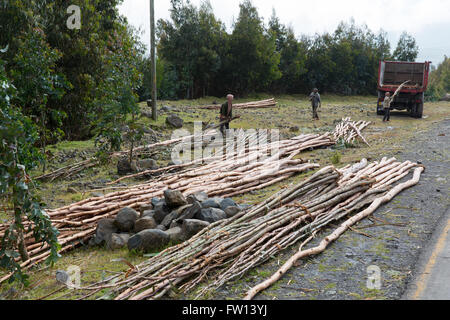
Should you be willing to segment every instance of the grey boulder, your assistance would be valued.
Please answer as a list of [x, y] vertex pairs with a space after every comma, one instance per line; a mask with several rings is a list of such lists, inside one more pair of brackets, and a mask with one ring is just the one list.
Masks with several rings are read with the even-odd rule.
[[198, 213], [196, 214], [195, 218], [201, 220], [206, 221], [212, 223], [221, 220], [226, 219], [227, 217], [224, 211], [220, 209], [214, 208], [206, 208], [208, 209], [203, 209]]
[[140, 215], [142, 216], [144, 211], [152, 210], [153, 208], [153, 204], [151, 203], [145, 203], [147, 204], [142, 204], [139, 208]]
[[140, 218], [149, 217], [153, 217], [155, 213], [155, 211], [153, 210], [147, 210], [143, 212], [142, 212], [140, 216]]
[[138, 161], [138, 166], [140, 170], [153, 170], [158, 169], [158, 166], [155, 160], [153, 159], [144, 159]]
[[133, 250], [142, 251], [145, 253], [157, 252], [164, 248], [169, 243], [170, 239], [169, 235], [165, 232], [161, 230], [157, 229], [150, 229], [148, 230], [144, 230], [136, 234], [129, 238], [127, 245], [129, 250]]
[[188, 204], [187, 203], [186, 199], [180, 191], [168, 189], [164, 191], [164, 196], [166, 204], [170, 207], [173, 208], [181, 206]]
[[166, 232], [169, 236], [171, 242], [176, 243], [180, 242], [184, 240], [183, 238], [182, 231], [181, 227], [175, 227], [168, 229]]
[[98, 221], [96, 230], [94, 238], [94, 241], [93, 241], [95, 245], [101, 245], [107, 242], [113, 233], [117, 233], [118, 229], [114, 222], [114, 219], [102, 219]]
[[202, 207], [206, 209], [207, 208], [220, 208], [220, 204], [222, 199], [218, 198], [210, 198], [202, 202]]
[[183, 220], [182, 227], [181, 226], [183, 239], [188, 239], [209, 225], [210, 223], [208, 222], [196, 219], [185, 219], [187, 220]]
[[200, 202], [194, 200], [194, 201], [190, 207], [186, 208], [178, 218], [177, 221], [183, 220], [186, 219], [192, 219], [197, 214], [201, 211], [202, 207], [200, 203]]
[[205, 201], [208, 199], [208, 195], [205, 192], [201, 191], [199, 192], [197, 192], [188, 196], [187, 199], [188, 203], [192, 203], [196, 201], [200, 202]]
[[117, 227], [120, 231], [127, 232], [129, 232], [133, 230], [135, 222], [139, 217], [139, 215], [134, 209], [127, 207], [120, 209], [116, 217], [114, 222]]
[[229, 218], [235, 215], [241, 211], [241, 209], [239, 207], [235, 206], [228, 206], [224, 211], [227, 217], [228, 218]]
[[155, 229], [157, 226], [157, 224], [153, 217], [145, 216], [145, 217], [138, 219], [135, 223], [134, 227], [134, 231], [137, 233], [143, 230], [150, 229]]
[[118, 160], [117, 167], [117, 171], [119, 175], [124, 175], [132, 172], [131, 164], [128, 160], [127, 158], [122, 158]]
[[170, 212], [170, 208], [166, 205], [165, 201], [161, 201], [157, 203], [154, 209], [155, 212], [153, 218], [154, 216], [155, 221], [159, 224], [162, 222], [166, 215], [168, 215]]
[[182, 119], [176, 115], [172, 114], [166, 118], [166, 123], [171, 126], [177, 128], [182, 128], [183, 126], [183, 119]]
[[235, 201], [230, 198], [227, 198], [223, 199], [220, 203], [220, 207], [223, 211], [224, 210], [228, 207], [231, 206], [236, 206], [236, 205]]
[[126, 246], [128, 241], [130, 237], [130, 234], [126, 233], [122, 233], [118, 234], [117, 233], [113, 233], [107, 243], [107, 247], [112, 250], [120, 249]]

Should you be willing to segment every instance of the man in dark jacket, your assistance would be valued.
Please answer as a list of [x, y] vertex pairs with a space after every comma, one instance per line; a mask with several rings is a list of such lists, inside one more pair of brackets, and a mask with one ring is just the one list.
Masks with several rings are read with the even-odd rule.
[[234, 96], [228, 93], [227, 98], [227, 102], [226, 102], [221, 105], [220, 114], [220, 122], [222, 122], [226, 121], [225, 123], [221, 124], [220, 129], [222, 135], [225, 135], [225, 130], [229, 130], [229, 122], [232, 118], [232, 102], [234, 98]]
[[317, 112], [318, 107], [321, 105], [321, 100], [320, 95], [317, 88], [314, 88], [312, 93], [310, 94], [309, 99], [311, 101], [313, 114], [313, 120], [319, 120], [319, 118]]

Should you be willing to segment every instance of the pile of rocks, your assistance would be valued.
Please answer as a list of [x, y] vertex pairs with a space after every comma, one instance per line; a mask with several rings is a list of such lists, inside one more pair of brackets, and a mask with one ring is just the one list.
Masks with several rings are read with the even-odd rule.
[[249, 206], [236, 204], [231, 198], [209, 198], [205, 192], [200, 192], [184, 197], [180, 191], [172, 190], [164, 190], [164, 198], [153, 198], [150, 203], [141, 206], [139, 212], [131, 208], [126, 207], [120, 210], [114, 219], [103, 219], [98, 222], [96, 232], [90, 243], [94, 245], [105, 245], [110, 249], [117, 249], [127, 246], [129, 250], [142, 251], [146, 253], [159, 251], [170, 244], [177, 244], [190, 238], [211, 223], [229, 218]]

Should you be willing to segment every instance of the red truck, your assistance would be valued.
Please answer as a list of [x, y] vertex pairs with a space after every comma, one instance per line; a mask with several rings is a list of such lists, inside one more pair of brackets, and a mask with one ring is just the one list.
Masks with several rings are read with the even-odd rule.
[[395, 98], [391, 105], [391, 110], [395, 109], [400, 110], [408, 110], [414, 118], [422, 118], [424, 99], [424, 93], [427, 89], [429, 72], [431, 61], [421, 62], [384, 61], [380, 61], [379, 67], [378, 84], [378, 91], [377, 114], [380, 115], [384, 114], [383, 107], [383, 103], [386, 92], [394, 93], [401, 83], [410, 80], [407, 85], [403, 87]]

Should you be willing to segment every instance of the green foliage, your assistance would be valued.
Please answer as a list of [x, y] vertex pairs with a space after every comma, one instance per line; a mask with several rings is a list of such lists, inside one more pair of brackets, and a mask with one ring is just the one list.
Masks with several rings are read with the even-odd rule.
[[[120, 54], [122, 47], [111, 42], [111, 37], [120, 36], [124, 42], [135, 39], [135, 30], [129, 28], [126, 20], [119, 15], [117, 7], [123, 0], [75, 0], [70, 3], [62, 0], [51, 1], [45, 0], [36, 1], [32, 0], [11, 0], [2, 2], [2, 9], [0, 13], [0, 19], [2, 23], [2, 32], [0, 32], [0, 48], [9, 45], [10, 50], [5, 57], [7, 64], [6, 69], [10, 75], [16, 64], [14, 60], [16, 56], [31, 67], [48, 59], [48, 65], [41, 73], [46, 79], [49, 71], [54, 75], [52, 91], [62, 87], [55, 84], [67, 79], [66, 93], [62, 94], [55, 92], [47, 96], [45, 121], [50, 132], [60, 134], [59, 129], [63, 130], [68, 139], [84, 138], [90, 136], [92, 127], [90, 121], [89, 115], [95, 110], [100, 87], [106, 95], [111, 91], [116, 92], [105, 84], [110, 63], [109, 58], [111, 53]], [[82, 24], [81, 29], [68, 29], [66, 23], [69, 16], [66, 10], [71, 3], [80, 7]], [[33, 34], [36, 39], [33, 44], [38, 56], [35, 61], [27, 61], [30, 57], [26, 54], [33, 51], [25, 46], [25, 40], [33, 39]], [[142, 56], [138, 54], [129, 56], [138, 63], [142, 60]], [[136, 50], [141, 50], [141, 44], [133, 41]], [[42, 36], [38, 38], [34, 30], [41, 30]], [[29, 100], [22, 103], [29, 105], [35, 103]], [[40, 114], [33, 114], [36, 118], [41, 119]], [[21, 50], [24, 54], [22, 59], [20, 54]], [[38, 98], [44, 99], [42, 95]]]
[[65, 92], [65, 88], [70, 89], [64, 76], [55, 72], [56, 64], [61, 56], [60, 52], [55, 49], [50, 48], [41, 29], [35, 28], [30, 32], [19, 37], [17, 40], [19, 47], [10, 67], [10, 73], [14, 86], [18, 88], [18, 92], [15, 104], [22, 106], [22, 112], [33, 117], [38, 124], [40, 136], [40, 142], [44, 156], [45, 150], [48, 141], [53, 142], [60, 140], [64, 133], [60, 128], [66, 115], [64, 112], [51, 108], [48, 103], [49, 99], [59, 100]]
[[330, 156], [330, 160], [332, 164], [336, 165], [340, 163], [341, 159], [341, 154], [337, 151], [336, 151]]
[[283, 93], [291, 93], [308, 92], [313, 86], [323, 91], [349, 95], [376, 93], [376, 85], [379, 61], [391, 58], [390, 44], [384, 31], [374, 34], [366, 25], [358, 26], [352, 19], [349, 24], [342, 22], [333, 33], [318, 34], [313, 37], [303, 36], [297, 39], [293, 30], [282, 24], [274, 12], [266, 28], [257, 10], [249, 0], [240, 3], [240, 13], [234, 24], [231, 34], [226, 33], [222, 23], [215, 18], [208, 1], [201, 4], [199, 10], [188, 1], [172, 0], [171, 20], [159, 20], [158, 25], [158, 67], [159, 96], [165, 98], [188, 98], [212, 95], [221, 96], [231, 91], [239, 95], [245, 95], [258, 91], [269, 91]]
[[[215, 18], [210, 3], [204, 1], [198, 9], [187, 0], [186, 4], [183, 0], [172, 0], [171, 20], [159, 20], [157, 24], [157, 34], [159, 39], [158, 52], [160, 64], [167, 76], [159, 78], [164, 88], [160, 93], [163, 97], [171, 94], [176, 91], [176, 96], [190, 98], [210, 94], [210, 88], [219, 75], [219, 71], [222, 65], [222, 49], [226, 35], [225, 28], [223, 24]], [[167, 84], [168, 80], [172, 80], [172, 85]]]
[[393, 53], [393, 56], [395, 60], [400, 61], [409, 61], [414, 62], [417, 57], [419, 50], [415, 40], [412, 36], [405, 32], [404, 31], [401, 35], [396, 48]]
[[278, 66], [280, 59], [280, 53], [276, 51], [276, 39], [266, 32], [263, 22], [256, 9], [249, 0], [245, 0], [240, 5], [240, 12], [234, 27], [230, 40], [230, 46], [231, 64], [228, 70], [232, 77], [231, 82], [233, 90], [238, 93], [245, 93], [259, 91], [264, 91], [275, 80], [279, 79], [281, 76]]
[[[9, 227], [1, 240], [0, 253], [0, 266], [13, 274], [9, 281], [19, 280], [27, 285], [27, 276], [22, 272], [19, 262], [19, 257], [24, 254], [20, 252], [21, 236], [26, 232], [32, 232], [36, 241], [48, 244], [52, 253], [47, 260], [50, 265], [56, 261], [60, 247], [57, 241], [58, 232], [52, 225], [49, 217], [41, 207], [39, 200], [34, 197], [30, 189], [31, 180], [26, 172], [34, 167], [42, 158], [42, 154], [34, 146], [39, 137], [35, 126], [29, 117], [23, 115], [18, 108], [14, 107], [11, 102], [16, 100], [16, 90], [6, 75], [3, 61], [0, 59], [0, 201], [6, 205], [11, 205], [14, 212], [14, 221]], [[25, 215], [31, 223], [26, 229], [23, 223], [23, 219]]]
[[136, 123], [136, 119], [140, 113], [138, 102], [138, 97], [136, 93], [142, 81], [142, 76], [139, 71], [139, 60], [134, 57], [143, 55], [143, 49], [137, 49], [137, 39], [128, 37], [129, 32], [125, 27], [121, 33], [117, 33], [110, 40], [110, 45], [116, 50], [112, 50], [106, 55], [104, 69], [105, 78], [97, 89], [97, 96], [94, 102], [95, 107], [91, 115], [92, 122], [95, 126], [96, 138], [96, 144], [100, 146], [97, 156], [101, 159], [107, 159], [106, 155], [110, 152], [120, 150], [122, 144], [124, 140], [122, 133], [122, 129], [128, 125], [128, 131], [127, 138], [133, 144], [141, 139], [143, 135], [142, 128]]
[[302, 76], [306, 74], [307, 70], [305, 65], [307, 49], [304, 42], [298, 42], [292, 28], [287, 28], [280, 23], [279, 19], [276, 14], [274, 9], [269, 24], [268, 33], [275, 39], [276, 47], [276, 51], [280, 53], [280, 59], [279, 68], [282, 75], [280, 79], [274, 80], [272, 83], [271, 89], [277, 92], [296, 92], [302, 85]]
[[433, 101], [439, 100], [441, 98], [447, 93], [450, 93], [450, 58], [444, 55], [444, 61], [438, 65], [438, 67], [430, 73], [429, 80], [429, 88], [425, 94], [427, 99]]

